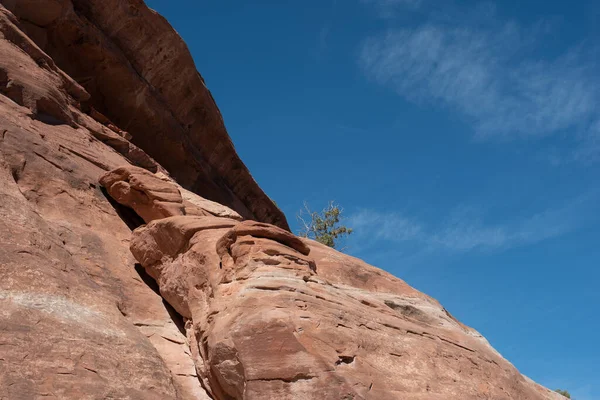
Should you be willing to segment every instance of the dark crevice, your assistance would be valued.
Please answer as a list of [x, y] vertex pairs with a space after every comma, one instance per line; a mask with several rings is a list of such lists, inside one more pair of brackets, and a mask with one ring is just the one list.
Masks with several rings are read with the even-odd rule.
[[1, 69], [0, 67], [0, 89], [3, 89], [7, 87], [8, 83], [9, 80], [7, 71], [5, 69]]
[[250, 288], [251, 289], [262, 290], [267, 291], [278, 291], [282, 290], [287, 291], [294, 291], [289, 289], [291, 288], [283, 288], [279, 286], [278, 287], [260, 286], [255, 286]]
[[69, 124], [61, 119], [58, 118], [46, 113], [39, 112], [32, 116], [32, 118], [41, 122], [47, 125], [55, 126], [62, 125], [69, 125]]
[[475, 352], [475, 350], [469, 348], [454, 342], [439, 336], [437, 337], [444, 342], [451, 344], [460, 348], [466, 350], [470, 352]]
[[292, 377], [288, 378], [265, 378], [253, 379], [249, 379], [248, 382], [260, 381], [265, 382], [275, 381], [279, 381], [287, 383], [291, 383], [303, 380], [310, 380], [315, 378], [315, 376], [310, 375], [303, 373], [298, 373], [298, 374]]
[[[186, 337], [185, 323], [184, 318], [167, 302], [163, 298], [162, 302], [170, 317], [181, 333]], [[144, 283], [158, 295], [161, 296], [159, 287], [157, 283], [145, 270], [141, 264], [137, 263], [135, 265], [135, 270], [138, 274]]]
[[[104, 187], [99, 188], [105, 197], [114, 209], [119, 217], [123, 220], [130, 230], [133, 230], [145, 224], [145, 221], [132, 209], [116, 202], [108, 193]], [[156, 281], [149, 275], [141, 264], [137, 263], [135, 265], [135, 270], [144, 283], [156, 294], [162, 297], [159, 287]], [[180, 314], [176, 312], [174, 308], [163, 299], [162, 302], [170, 317], [184, 337], [186, 336], [185, 323], [184, 319]]]
[[336, 366], [343, 364], [350, 364], [354, 362], [355, 358], [355, 356], [339, 356], [337, 361], [335, 363]]
[[145, 224], [144, 220], [132, 209], [128, 207], [122, 205], [115, 201], [108, 193], [104, 187], [101, 187], [101, 191], [111, 205], [115, 210], [117, 214], [126, 224], [132, 231], [141, 225]]
[[24, 171], [24, 170], [28, 160], [24, 159], [20, 165], [11, 167], [11, 175], [14, 181], [14, 182], [18, 184]]
[[163, 303], [172, 320], [178, 329], [182, 334], [185, 338], [186, 336], [185, 321], [183, 317], [169, 304], [163, 299]]
[[154, 279], [147, 273], [142, 265], [136, 262], [135, 266], [135, 270], [138, 274], [144, 283], [158, 295], [160, 295], [160, 290], [158, 285]]
[[19, 172], [21, 172], [17, 169], [13, 169], [15, 168], [11, 169], [11, 175], [14, 181], [14, 182], [18, 184], [19, 180], [20, 180], [20, 176]]

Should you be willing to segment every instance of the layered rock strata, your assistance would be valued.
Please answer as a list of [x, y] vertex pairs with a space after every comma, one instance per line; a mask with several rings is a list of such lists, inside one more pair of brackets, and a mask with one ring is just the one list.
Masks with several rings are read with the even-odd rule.
[[548, 399], [561, 397], [523, 377], [473, 330], [457, 322], [437, 302], [398, 279], [359, 260], [289, 234], [284, 216], [260, 189], [236, 155], [218, 111], [181, 40], [164, 19], [136, 0], [2, 0], [0, 7], [0, 329], [0, 399], [361, 399]]
[[[20, 28], [27, 41], [35, 42], [33, 60], [48, 69], [57, 70], [65, 82], [59, 85], [74, 97], [81, 109], [93, 115], [101, 115], [109, 122], [108, 127], [131, 134], [133, 144], [158, 161], [185, 188], [233, 209], [245, 218], [269, 222], [289, 230], [285, 217], [256, 183], [237, 154], [227, 132], [220, 112], [196, 67], [185, 43], [163, 17], [151, 10], [141, 0], [4, 0], [2, 4], [19, 19]], [[67, 102], [60, 90], [37, 85], [26, 89], [36, 91], [51, 90], [48, 94], [33, 102], [24, 96], [30, 107], [67, 123], [73, 123], [69, 110], [63, 107]], [[103, 128], [99, 135], [110, 135], [105, 139], [115, 142], [120, 140]], [[18, 97], [18, 87], [9, 91]], [[11, 74], [17, 74], [18, 69], [10, 68]]]
[[[452, 399], [551, 399], [557, 395], [525, 378], [493, 349], [481, 335], [457, 321], [436, 301], [412, 288], [402, 281], [361, 261], [309, 240], [299, 238], [273, 225], [251, 221], [239, 221], [211, 216], [185, 216], [178, 208], [165, 218], [156, 213], [149, 223], [134, 230], [131, 248], [134, 257], [158, 283], [161, 294], [186, 321], [186, 330], [197, 371], [205, 389], [216, 399]], [[160, 188], [175, 200], [176, 186]], [[149, 199], [156, 188], [148, 185], [144, 192]], [[122, 202], [135, 208], [135, 203]]]

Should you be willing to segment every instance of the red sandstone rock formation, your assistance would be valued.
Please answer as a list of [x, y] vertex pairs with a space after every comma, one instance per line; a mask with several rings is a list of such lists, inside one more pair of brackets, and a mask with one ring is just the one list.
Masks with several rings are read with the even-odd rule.
[[[79, 91], [83, 110], [92, 107], [133, 137], [132, 142], [158, 161], [183, 186], [209, 199], [228, 206], [244, 217], [272, 223], [288, 229], [285, 217], [257, 185], [238, 156], [227, 133], [219, 110], [199, 73], [185, 44], [164, 18], [148, 8], [140, 0], [12, 0], [5, 3], [20, 19], [22, 28], [50, 58], [45, 58], [67, 73], [74, 89]], [[53, 113], [62, 113], [59, 107]], [[69, 118], [61, 114], [59, 119]]]
[[277, 227], [250, 221], [238, 222], [221, 218], [189, 216], [176, 216], [157, 220], [134, 231], [131, 250], [135, 257], [158, 282], [162, 295], [186, 320], [186, 330], [200, 379], [213, 398], [222, 399], [440, 399], [536, 399], [551, 398], [551, 393], [528, 380], [494, 350], [480, 334], [458, 322], [438, 302], [415, 290], [402, 281], [358, 260], [309, 240], [304, 241]]
[[218, 111], [182, 42], [165, 20], [136, 0], [3, 0], [0, 6], [0, 324], [0, 399], [418, 399], [558, 399], [562, 397], [523, 377], [476, 332], [458, 322], [434, 300], [387, 273], [314, 242], [298, 238], [268, 222], [286, 228], [285, 218], [255, 183], [235, 153]]
[[100, 184], [107, 189], [110, 196], [119, 203], [133, 209], [146, 222], [167, 217], [182, 215], [213, 216], [225, 217], [241, 221], [241, 216], [234, 211], [217, 203], [204, 199], [180, 187], [172, 180], [163, 174], [159, 176], [139, 167], [131, 166], [123, 166], [107, 173], [100, 178]]

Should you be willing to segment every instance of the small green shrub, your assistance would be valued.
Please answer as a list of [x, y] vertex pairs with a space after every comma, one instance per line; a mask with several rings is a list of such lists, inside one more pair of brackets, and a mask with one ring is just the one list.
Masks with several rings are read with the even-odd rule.
[[557, 389], [554, 391], [564, 396], [569, 399], [571, 399], [571, 396], [569, 392], [565, 390]]
[[304, 204], [304, 208], [300, 210], [297, 217], [303, 226], [299, 232], [299, 236], [310, 238], [330, 247], [336, 248], [338, 239], [352, 233], [353, 229], [340, 225], [340, 221], [344, 218], [342, 217], [343, 209], [332, 201], [320, 212], [311, 211], [306, 201]]

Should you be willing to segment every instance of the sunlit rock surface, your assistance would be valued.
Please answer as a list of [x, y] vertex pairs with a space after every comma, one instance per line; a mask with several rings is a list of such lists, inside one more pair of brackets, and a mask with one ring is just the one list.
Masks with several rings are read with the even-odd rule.
[[0, 329], [0, 399], [406, 399], [552, 399], [561, 397], [525, 378], [473, 330], [456, 321], [440, 304], [394, 277], [359, 260], [288, 233], [285, 218], [254, 181], [235, 152], [218, 111], [183, 42], [165, 20], [137, 0], [3, 0], [0, 6]]

